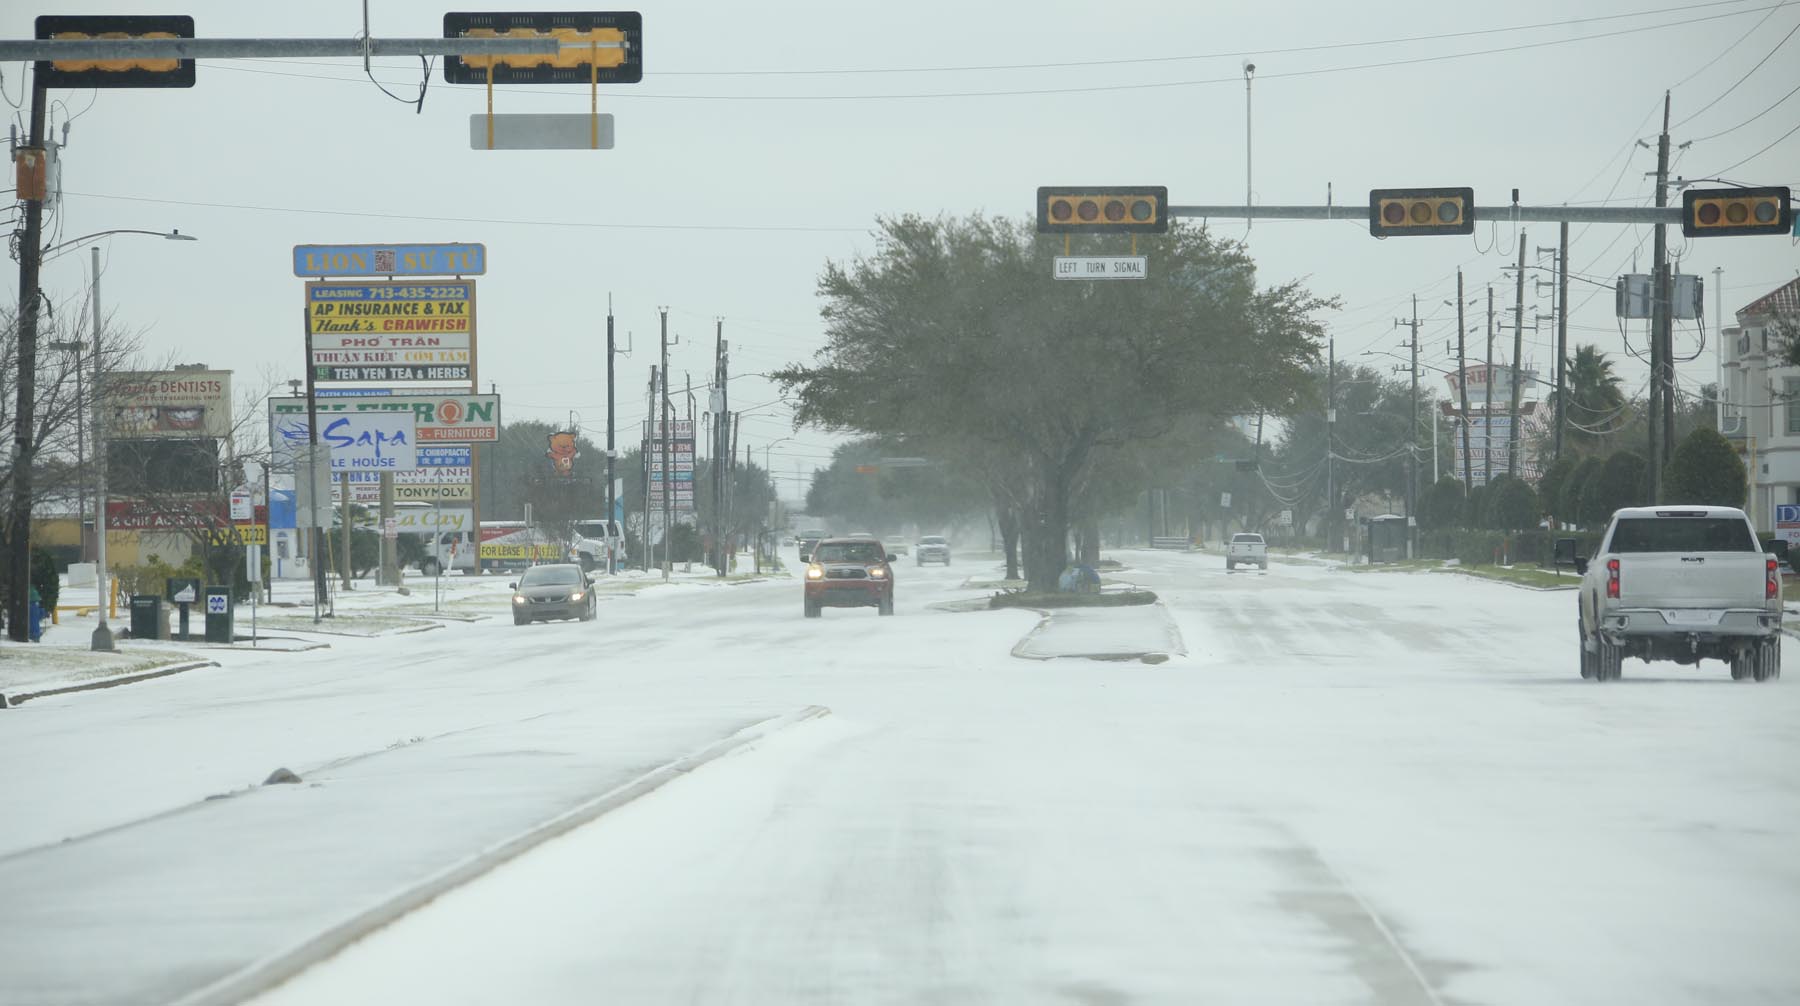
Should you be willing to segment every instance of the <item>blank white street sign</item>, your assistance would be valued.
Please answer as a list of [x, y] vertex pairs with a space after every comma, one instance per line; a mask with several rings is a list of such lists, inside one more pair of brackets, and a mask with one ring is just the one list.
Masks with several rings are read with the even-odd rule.
[[1063, 280], [1145, 279], [1147, 275], [1147, 256], [1057, 256], [1054, 260], [1054, 279]]
[[587, 114], [497, 114], [493, 116], [493, 140], [491, 149], [488, 140], [488, 115], [472, 114], [469, 118], [470, 149], [483, 150], [561, 150], [614, 149], [614, 117], [610, 114], [598, 115], [598, 145], [594, 143], [594, 116]]

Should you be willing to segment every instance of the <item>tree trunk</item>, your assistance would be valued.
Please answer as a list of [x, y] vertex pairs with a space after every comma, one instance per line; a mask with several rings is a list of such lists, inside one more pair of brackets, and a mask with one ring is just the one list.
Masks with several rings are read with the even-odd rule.
[[1080, 546], [1078, 556], [1078, 564], [1090, 567], [1096, 566], [1100, 560], [1100, 529], [1098, 517], [1090, 517], [1081, 521], [1078, 532]]
[[1025, 545], [1025, 575], [1028, 593], [1052, 593], [1056, 591], [1061, 574], [1068, 565], [1067, 483], [1060, 473], [1046, 473], [1034, 511], [1026, 516]]
[[996, 517], [1002, 541], [1005, 557], [1006, 569], [1005, 580], [1019, 580], [1019, 548], [1020, 530], [1017, 509], [1002, 504], [996, 508]]

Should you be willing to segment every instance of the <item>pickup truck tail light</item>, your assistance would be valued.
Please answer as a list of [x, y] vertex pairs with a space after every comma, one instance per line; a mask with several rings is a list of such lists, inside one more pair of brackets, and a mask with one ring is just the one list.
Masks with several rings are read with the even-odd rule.
[[1608, 576], [1606, 590], [1608, 598], [1615, 599], [1620, 598], [1620, 560], [1615, 558], [1607, 561], [1607, 572]]
[[1772, 557], [1766, 559], [1765, 599], [1774, 599], [1780, 595], [1780, 582], [1778, 560]]

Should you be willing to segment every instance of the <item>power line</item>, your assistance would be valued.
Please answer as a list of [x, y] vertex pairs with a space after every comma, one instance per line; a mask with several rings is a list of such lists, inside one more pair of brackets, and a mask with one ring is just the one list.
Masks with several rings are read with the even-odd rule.
[[[833, 101], [924, 100], [955, 98], [1012, 97], [1131, 91], [1242, 83], [1241, 74], [1220, 77], [1158, 82], [1018, 89], [870, 94], [654, 94], [626, 91], [608, 92], [614, 100], [735, 101]], [[1561, 39], [1554, 39], [1452, 53], [1446, 53], [1341, 66], [1259, 74], [1259, 79], [1299, 78], [1416, 65], [1574, 44], [1697, 24], [1790, 6], [1800, 0], [1784, 0], [1773, 5]], [[362, 84], [362, 78], [293, 73], [238, 66], [220, 65], [221, 70]], [[508, 87], [508, 94], [530, 93], [565, 96], [564, 92], [541, 89]]]
[[868, 227], [857, 227], [699, 224], [660, 224], [435, 216], [413, 214], [293, 207], [269, 206], [77, 192], [64, 192], [69, 196], [144, 203], [245, 211], [417, 221], [609, 230], [715, 231], [738, 232], [850, 233], [868, 234]]
[[1671, 87], [1670, 90], [1679, 89], [1716, 64], [1726, 56], [1736, 51], [1737, 47], [1750, 37], [1775, 15], [1779, 8], [1772, 8], [1758, 22], [1707, 62]]
[[1767, 53], [1744, 73], [1741, 77], [1711, 101], [1674, 124], [1670, 129], [1679, 128], [1703, 114], [1728, 96], [1747, 80], [1794, 36], [1800, 29], [1800, 21]]
[[1716, 133], [1690, 141], [1695, 143], [1711, 140], [1729, 133], [1748, 125], [1787, 101], [1791, 97], [1800, 92], [1800, 84], [1795, 87], [1769, 106], [1747, 119], [1734, 126]]
[[1720, 176], [1743, 165], [1765, 153], [1800, 130], [1800, 123], [1795, 126], [1764, 147], [1735, 163], [1710, 174], [1715, 177]]

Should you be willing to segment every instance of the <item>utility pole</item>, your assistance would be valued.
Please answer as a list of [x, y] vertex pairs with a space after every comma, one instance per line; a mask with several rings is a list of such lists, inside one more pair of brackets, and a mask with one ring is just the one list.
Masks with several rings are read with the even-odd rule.
[[1725, 404], [1725, 390], [1723, 384], [1723, 325], [1722, 306], [1723, 302], [1722, 267], [1715, 267], [1714, 272], [1715, 336], [1714, 340], [1716, 365], [1715, 392], [1715, 428], [1723, 431], [1723, 424]]
[[[734, 517], [735, 499], [735, 462], [739, 431], [741, 424], [741, 413], [730, 413], [730, 436], [727, 454], [726, 510], [728, 517]], [[734, 526], [734, 520], [728, 520], [727, 528]]]
[[658, 414], [656, 399], [658, 384], [658, 366], [653, 364], [650, 368], [650, 378], [647, 397], [644, 430], [641, 449], [641, 459], [643, 467], [644, 500], [643, 521], [643, 554], [641, 565], [643, 571], [648, 573], [653, 550], [651, 535], [651, 498], [653, 445], [654, 417]]
[[1464, 279], [1460, 267], [1457, 274], [1457, 321], [1458, 383], [1461, 411], [1461, 436], [1463, 460], [1463, 477], [1466, 493], [1473, 488], [1469, 430], [1470, 409], [1467, 390], [1467, 372], [1465, 338], [1466, 333], [1465, 318]]
[[1407, 440], [1408, 469], [1406, 491], [1406, 505], [1408, 525], [1409, 559], [1417, 550], [1417, 511], [1419, 451], [1417, 443], [1419, 402], [1418, 395], [1418, 328], [1417, 295], [1412, 298], [1412, 320], [1395, 319], [1395, 327], [1409, 327], [1411, 395], [1411, 427]]
[[1484, 471], [1483, 486], [1491, 483], [1493, 476], [1492, 453], [1492, 389], [1494, 372], [1493, 353], [1494, 331], [1494, 289], [1489, 283], [1487, 290], [1485, 379], [1484, 384], [1484, 433], [1483, 437], [1484, 451]]
[[617, 573], [613, 531], [616, 530], [622, 541], [623, 529], [622, 521], [614, 525], [618, 512], [615, 477], [616, 446], [615, 371], [615, 322], [610, 294], [606, 324], [607, 358], [607, 434], [606, 491], [604, 495], [608, 525], [607, 574]]
[[1409, 435], [1409, 459], [1410, 467], [1407, 510], [1409, 529], [1409, 541], [1413, 546], [1411, 558], [1417, 554], [1417, 534], [1418, 469], [1419, 463], [1417, 445], [1419, 398], [1418, 393], [1418, 354], [1419, 344], [1418, 335], [1419, 325], [1417, 307], [1417, 294], [1412, 297], [1412, 314], [1410, 343], [1411, 355], [1411, 399], [1412, 417]]
[[112, 652], [116, 646], [108, 623], [108, 611], [112, 601], [111, 585], [107, 561], [107, 486], [106, 431], [103, 425], [102, 338], [104, 324], [101, 306], [99, 278], [99, 248], [91, 248], [93, 268], [93, 377], [91, 410], [94, 435], [96, 560], [98, 603], [96, 610], [97, 625], [91, 637], [90, 648], [95, 651]]
[[1567, 221], [1560, 223], [1558, 266], [1557, 309], [1557, 356], [1555, 368], [1555, 386], [1556, 422], [1554, 444], [1554, 460], [1562, 461], [1567, 417], [1565, 384], [1567, 355], [1569, 245], [1569, 225]]
[[322, 481], [317, 472], [321, 448], [318, 423], [315, 369], [312, 364], [314, 343], [310, 318], [303, 307], [303, 330], [305, 334], [305, 387], [308, 422], [308, 450], [302, 475], [302, 464], [296, 462], [296, 504], [300, 497], [298, 482], [305, 478], [309, 504], [307, 549], [314, 582], [313, 622], [316, 626], [320, 620], [320, 610], [328, 601], [326, 574], [329, 552], [329, 530], [319, 527], [318, 516], [322, 509], [329, 513], [330, 500], [327, 489], [326, 498], [321, 499], [318, 491]]
[[[17, 194], [25, 197], [24, 224], [18, 247], [19, 279], [17, 370], [17, 398], [14, 415], [14, 444], [11, 474], [13, 487], [8, 526], [10, 530], [6, 568], [8, 637], [15, 642], [29, 642], [30, 536], [32, 500], [32, 471], [35, 461], [35, 380], [38, 320], [40, 308], [40, 280], [43, 200], [46, 192], [35, 189]], [[18, 155], [44, 158], [44, 133], [47, 99], [43, 75], [33, 73], [28, 148]], [[19, 176], [23, 182], [28, 172], [22, 169]]]
[[657, 413], [661, 422], [661, 448], [663, 555], [662, 569], [664, 583], [668, 582], [672, 575], [672, 515], [673, 475], [671, 425], [669, 393], [667, 306], [659, 308], [660, 320], [661, 361], [660, 368], [661, 383], [658, 400]]
[[[1252, 202], [1252, 78], [1256, 68], [1254, 64], [1246, 62], [1243, 67], [1246, 89], [1246, 189], [1245, 206], [1250, 206]], [[1246, 231], [1250, 230], [1253, 223], [1253, 219], [1246, 217]]]
[[1338, 511], [1335, 490], [1333, 462], [1333, 437], [1335, 418], [1335, 338], [1328, 339], [1328, 390], [1326, 410], [1326, 509], [1325, 520], [1327, 552], [1333, 551], [1336, 543], [1336, 515]]
[[[1672, 435], [1672, 409], [1664, 407], [1671, 388], [1667, 380], [1670, 347], [1665, 341], [1670, 322], [1668, 278], [1666, 268], [1667, 249], [1665, 228], [1659, 223], [1653, 229], [1653, 292], [1651, 338], [1651, 376], [1649, 396], [1649, 454], [1648, 458], [1650, 498], [1647, 502], [1654, 503], [1662, 499], [1662, 469], [1670, 452], [1666, 438]], [[1663, 126], [1658, 138], [1656, 181], [1654, 199], [1656, 208], [1666, 207], [1670, 141], [1669, 135], [1670, 97], [1665, 91]]]
[[1520, 357], [1522, 353], [1522, 336], [1524, 275], [1526, 248], [1526, 235], [1522, 230], [1519, 236], [1519, 253], [1516, 282], [1515, 336], [1511, 369], [1510, 421], [1508, 440], [1508, 458], [1507, 475], [1518, 477], [1519, 423], [1520, 397], [1521, 390]]
[[712, 432], [713, 442], [710, 448], [711, 457], [713, 529], [713, 564], [719, 576], [723, 577], [728, 573], [727, 556], [724, 539], [726, 528], [724, 517], [725, 483], [723, 477], [723, 461], [727, 452], [724, 448], [728, 409], [728, 361], [727, 346], [722, 336], [723, 318], [717, 318], [715, 334], [715, 395], [711, 410], [715, 417]]

